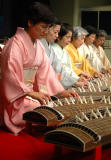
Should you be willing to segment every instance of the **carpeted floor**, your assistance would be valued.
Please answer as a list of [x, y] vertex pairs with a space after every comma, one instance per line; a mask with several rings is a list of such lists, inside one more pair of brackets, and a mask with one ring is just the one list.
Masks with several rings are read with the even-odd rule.
[[[21, 132], [18, 136], [16, 136], [3, 129], [1, 129], [0, 132], [0, 160], [94, 160], [93, 155], [93, 151], [85, 153], [83, 153], [77, 152], [67, 148], [61, 147], [56, 147], [52, 144], [46, 143], [45, 144], [43, 136], [39, 136], [35, 137], [25, 132]], [[102, 154], [102, 160], [111, 160], [111, 148], [110, 146], [105, 148]]]

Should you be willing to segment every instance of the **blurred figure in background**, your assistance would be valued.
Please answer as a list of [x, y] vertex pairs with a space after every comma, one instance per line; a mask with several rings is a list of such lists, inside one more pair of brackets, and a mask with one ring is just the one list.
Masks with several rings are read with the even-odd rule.
[[96, 35], [97, 30], [92, 26], [86, 26], [85, 29], [87, 30], [88, 34], [86, 36], [84, 40], [84, 42], [78, 49], [79, 54], [83, 55], [88, 61], [93, 68], [94, 68], [99, 72], [101, 72], [101, 69], [103, 65], [102, 64], [100, 60], [97, 56], [92, 47], [93, 42], [95, 41]]
[[95, 52], [97, 56], [100, 60], [102, 64], [102, 67], [100, 69], [101, 72], [106, 73], [111, 73], [111, 64], [107, 57], [103, 48], [103, 45], [105, 40], [107, 36], [107, 34], [105, 30], [98, 30], [96, 34], [96, 37], [94, 42], [92, 46], [93, 50], [93, 52]]
[[82, 76], [83, 76], [89, 80], [93, 79], [94, 76], [97, 76], [101, 78], [102, 77], [101, 73], [99, 73], [91, 66], [83, 55], [79, 54], [79, 51], [78, 53], [77, 48], [79, 48], [84, 42], [85, 36], [89, 34], [88, 33], [86, 30], [79, 26], [75, 27], [74, 28], [74, 34], [72, 40], [72, 42], [68, 44], [65, 48], [68, 52], [71, 58], [72, 66], [74, 71], [75, 71], [77, 75]]

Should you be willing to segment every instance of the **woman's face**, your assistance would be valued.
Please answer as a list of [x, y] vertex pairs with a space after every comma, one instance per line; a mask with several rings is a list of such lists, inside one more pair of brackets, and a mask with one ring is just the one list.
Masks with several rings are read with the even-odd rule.
[[96, 38], [94, 42], [95, 45], [98, 46], [104, 45], [103, 44], [105, 40], [105, 37], [103, 36]]
[[96, 34], [91, 34], [85, 38], [85, 43], [88, 45], [93, 44], [94, 41], [96, 37]]
[[46, 36], [46, 40], [49, 42], [53, 42], [58, 38], [58, 34], [60, 31], [60, 27], [62, 26], [58, 25], [57, 25], [50, 27]]
[[77, 38], [79, 39], [77, 39], [74, 37], [72, 42], [75, 47], [75, 48], [79, 48], [84, 42], [85, 36], [83, 35]]
[[62, 39], [59, 39], [58, 37], [58, 41], [62, 48], [63, 48], [71, 42], [72, 35], [72, 31], [69, 31], [67, 34], [62, 37]]
[[35, 25], [34, 26], [31, 22], [30, 24], [30, 20], [28, 23], [28, 31], [27, 31], [33, 42], [34, 41], [37, 39], [45, 38], [44, 37], [44, 35], [45, 37], [48, 32], [49, 26], [50, 25], [42, 22], [41, 22]]

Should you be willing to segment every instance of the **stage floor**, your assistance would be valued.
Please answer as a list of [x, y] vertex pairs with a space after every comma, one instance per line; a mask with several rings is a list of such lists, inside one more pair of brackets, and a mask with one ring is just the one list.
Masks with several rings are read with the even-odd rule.
[[[6, 130], [4, 129], [0, 129], [0, 160], [94, 160], [93, 154], [94, 156], [94, 151], [92, 151], [84, 153], [78, 152], [68, 148], [62, 147], [55, 147], [55, 145], [47, 143], [44, 142], [44, 140], [43, 136], [33, 136], [28, 133], [24, 132], [22, 132], [18, 135], [16, 136], [10, 133]], [[111, 145], [106, 145], [108, 146], [103, 147], [102, 156], [101, 160], [111, 160]]]

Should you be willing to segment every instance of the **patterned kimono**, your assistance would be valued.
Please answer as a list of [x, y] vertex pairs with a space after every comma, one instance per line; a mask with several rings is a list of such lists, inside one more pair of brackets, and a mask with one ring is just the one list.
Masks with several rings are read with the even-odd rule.
[[[49, 46], [46, 40], [44, 39], [43, 39], [41, 40], [40, 41], [44, 47], [47, 55], [49, 57], [51, 65], [52, 65], [54, 70], [55, 70], [56, 73], [60, 73], [62, 77], [61, 83], [64, 87], [66, 89], [73, 85], [74, 85], [74, 83], [78, 81], [79, 77], [76, 75], [72, 69], [71, 63], [67, 56], [66, 50], [65, 53], [60, 46], [58, 44], [54, 43], [49, 43]], [[61, 56], [62, 54], [62, 58]], [[64, 60], [64, 64], [63, 62]]]
[[14, 133], [17, 133], [21, 131], [25, 126], [25, 122], [23, 119], [23, 113], [32, 110], [38, 106], [40, 106], [40, 102], [35, 102], [27, 98], [26, 97], [27, 93], [31, 91], [40, 91], [48, 93], [50, 95], [55, 95], [58, 93], [63, 91], [64, 89], [58, 80], [54, 71], [50, 64], [49, 60], [43, 48], [37, 39], [35, 46], [32, 42], [26, 31], [22, 28], [18, 28], [16, 33], [7, 43], [2, 52], [2, 54], [0, 58], [1, 68], [1, 76], [0, 85], [2, 86], [0, 91], [1, 99], [0, 97], [1, 102], [0, 106], [2, 106], [1, 113], [4, 120], [5, 125], [9, 128], [8, 129]]
[[107, 69], [111, 69], [111, 64], [106, 55], [102, 47], [100, 45], [98, 48], [94, 45], [92, 45], [93, 53], [94, 51], [97, 57], [98, 57], [102, 64], [101, 70], [102, 68]]
[[99, 72], [101, 72], [102, 67], [103, 69], [103, 64], [99, 57], [97, 55], [95, 49], [92, 48], [92, 45], [86, 45], [85, 43], [81, 45], [79, 49], [78, 47], [78, 50], [79, 54], [83, 55], [88, 61], [91, 65], [93, 67]]
[[68, 44], [65, 48], [68, 52], [71, 58], [72, 66], [73, 69], [77, 75], [79, 75], [83, 72], [85, 72], [89, 74], [94, 75], [96, 71], [92, 66], [91, 68], [91, 66], [83, 55], [80, 55], [77, 50], [71, 42], [70, 44]]

